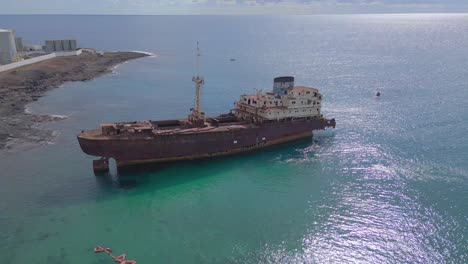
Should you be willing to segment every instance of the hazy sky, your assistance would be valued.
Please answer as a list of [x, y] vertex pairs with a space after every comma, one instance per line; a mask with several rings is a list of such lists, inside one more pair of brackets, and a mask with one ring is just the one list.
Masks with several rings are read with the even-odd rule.
[[468, 0], [0, 0], [0, 14], [283, 14], [309, 14], [332, 13], [420, 13], [429, 12], [440, 13], [449, 12], [468, 13]]

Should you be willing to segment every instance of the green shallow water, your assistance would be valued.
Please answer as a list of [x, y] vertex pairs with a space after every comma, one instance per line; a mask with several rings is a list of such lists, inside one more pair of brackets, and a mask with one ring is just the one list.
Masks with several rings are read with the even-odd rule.
[[[20, 251], [31, 252], [39, 259], [61, 263], [80, 259], [90, 261], [97, 258], [89, 253], [94, 244], [112, 245], [113, 250], [126, 252], [130, 256], [143, 256], [147, 259], [158, 259], [171, 262], [224, 262], [231, 259], [235, 260], [254, 250], [258, 244], [279, 243], [289, 240], [288, 247], [293, 248], [300, 246], [303, 232], [309, 227], [306, 209], [311, 200], [320, 200], [320, 187], [327, 183], [311, 176], [322, 171], [320, 167], [312, 166], [299, 167], [289, 162], [280, 162], [275, 154], [280, 148], [273, 148], [254, 154], [210, 161], [192, 162], [168, 165], [163, 168], [152, 166], [96, 178], [92, 189], [82, 190], [89, 193], [102, 192], [102, 197], [72, 198], [80, 190], [69, 190], [69, 196], [64, 198], [48, 193], [39, 199], [46, 205], [55, 204], [54, 208], [43, 210], [22, 221], [14, 232], [14, 242], [8, 246]], [[304, 159], [303, 154], [296, 154], [295, 147], [307, 145], [307, 142], [299, 142], [297, 146], [283, 145], [282, 151], [286, 150], [291, 159]], [[19, 263], [31, 261], [31, 255], [16, 255], [15, 260]], [[185, 251], [193, 254], [179, 254]]]
[[[369, 15], [363, 16], [270, 17], [220, 17], [8, 16], [0, 16], [0, 22], [35, 41], [64, 34], [64, 28], [54, 26], [58, 18], [84, 45], [110, 50], [143, 50], [156, 52], [159, 56], [135, 61], [119, 66], [114, 74], [88, 82], [67, 84], [28, 106], [31, 112], [66, 115], [69, 119], [40, 126], [57, 132], [57, 136], [49, 145], [29, 146], [0, 152], [0, 254], [6, 263], [112, 263], [105, 255], [96, 255], [91, 251], [97, 245], [113, 248], [115, 254], [124, 253], [141, 263], [467, 263], [468, 139], [466, 135], [468, 127], [468, 65], [466, 15]], [[90, 129], [102, 122], [171, 118], [186, 116], [193, 101], [193, 87], [190, 77], [193, 73], [192, 46], [200, 37], [204, 52], [202, 67], [206, 81], [202, 104], [209, 115], [227, 111], [240, 94], [272, 86], [272, 77], [288, 74], [296, 75], [296, 84], [319, 87], [324, 96], [324, 114], [337, 120], [338, 128], [315, 133], [315, 138], [270, 148], [263, 151], [217, 159], [148, 166], [117, 172], [114, 168], [107, 176], [95, 177], [90, 166], [93, 158], [81, 153], [75, 135], [83, 129]], [[116, 27], [139, 38], [127, 39], [111, 32]], [[377, 89], [383, 92], [379, 99], [374, 96]], [[201, 29], [200, 35], [193, 35], [194, 29]], [[37, 23], [25, 23], [29, 18]]]

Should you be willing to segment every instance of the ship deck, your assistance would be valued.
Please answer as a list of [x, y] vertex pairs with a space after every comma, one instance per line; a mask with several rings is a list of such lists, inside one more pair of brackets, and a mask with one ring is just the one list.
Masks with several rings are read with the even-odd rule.
[[164, 126], [160, 127], [157, 125], [163, 122], [168, 122], [166, 121], [144, 121], [140, 122], [119, 123], [113, 124], [102, 124], [104, 125], [120, 127], [119, 132], [115, 134], [105, 135], [103, 134], [102, 129], [98, 129], [86, 131], [82, 131], [79, 135], [80, 138], [99, 140], [114, 139], [123, 139], [127, 138], [144, 137], [152, 138], [156, 136], [173, 135], [182, 135], [206, 133], [222, 132], [240, 130], [255, 127], [255, 124], [244, 122], [233, 122], [215, 125], [209, 122], [205, 122], [205, 127], [195, 128], [185, 128], [179, 125], [177, 126]]

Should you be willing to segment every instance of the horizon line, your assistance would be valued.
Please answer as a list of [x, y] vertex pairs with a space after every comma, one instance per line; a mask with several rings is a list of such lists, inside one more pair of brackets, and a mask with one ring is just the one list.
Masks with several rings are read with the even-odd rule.
[[264, 13], [260, 13], [256, 14], [248, 13], [245, 14], [239, 13], [211, 14], [212, 13], [203, 14], [199, 13], [191, 14], [176, 14], [178, 13], [170, 14], [128, 14], [124, 13], [120, 14], [110, 14], [106, 13], [98, 14], [74, 13], [30, 13], [32, 14], [24, 13], [12, 13], [4, 14], [0, 13], [0, 16], [6, 16], [10, 15], [15, 16], [26, 16], [30, 15], [35, 16], [41, 15], [60, 16], [66, 15], [75, 16], [238, 16], [236, 15], [243, 16], [309, 16], [332, 15], [388, 15], [417, 14], [428, 14], [441, 15], [445, 14], [456, 15], [468, 15], [468, 12], [397, 12], [399, 13], [391, 12], [383, 12], [355, 13], [349, 12], [351, 13], [322, 13], [300, 14], [286, 14]]

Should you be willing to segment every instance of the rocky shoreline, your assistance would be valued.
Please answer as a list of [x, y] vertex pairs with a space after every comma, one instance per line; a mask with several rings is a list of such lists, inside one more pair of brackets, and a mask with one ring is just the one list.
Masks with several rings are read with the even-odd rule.
[[108, 52], [101, 54], [90, 52], [84, 52], [79, 56], [63, 57], [59, 57], [0, 73], [0, 149], [10, 149], [19, 143], [39, 143], [49, 141], [53, 135], [52, 131], [48, 131], [37, 128], [35, 124], [43, 122], [57, 121], [64, 118], [53, 116], [36, 115], [25, 112], [25, 106], [31, 102], [36, 101], [48, 91], [58, 87], [66, 82], [75, 81], [87, 81], [111, 72], [113, 67], [124, 62], [150, 55], [144, 53], [130, 52]]

